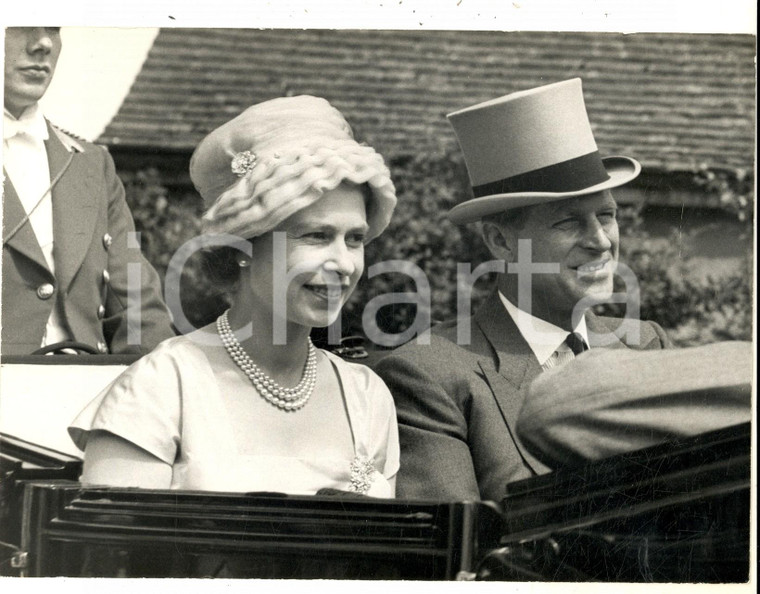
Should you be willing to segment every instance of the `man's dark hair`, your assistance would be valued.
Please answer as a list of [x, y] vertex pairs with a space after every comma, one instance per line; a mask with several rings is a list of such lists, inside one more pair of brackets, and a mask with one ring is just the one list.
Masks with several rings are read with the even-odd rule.
[[513, 208], [483, 217], [482, 222], [490, 222], [499, 226], [507, 226], [517, 230], [522, 230], [533, 207], [530, 205], [521, 207]]

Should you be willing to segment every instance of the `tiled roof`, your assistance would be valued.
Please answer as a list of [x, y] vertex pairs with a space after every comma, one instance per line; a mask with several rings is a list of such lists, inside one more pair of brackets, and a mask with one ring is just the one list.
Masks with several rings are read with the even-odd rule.
[[105, 143], [154, 150], [190, 151], [208, 131], [257, 102], [286, 94], [311, 94], [325, 97], [344, 113], [358, 136], [389, 157], [454, 150], [456, 142], [444, 114], [456, 109], [515, 91], [577, 76], [583, 79], [585, 99], [601, 154], [625, 154], [638, 158], [647, 169], [689, 172], [701, 164], [717, 168], [751, 169], [754, 161], [754, 73], [755, 37], [746, 35], [568, 33], [528, 32], [200, 29], [165, 29], [160, 32], [142, 70], [120, 110], [99, 140]]

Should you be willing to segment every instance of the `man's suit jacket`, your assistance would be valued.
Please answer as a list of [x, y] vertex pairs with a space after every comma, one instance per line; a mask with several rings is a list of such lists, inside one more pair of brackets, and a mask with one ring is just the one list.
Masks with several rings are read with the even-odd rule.
[[[397, 496], [416, 499], [457, 500], [479, 499], [499, 501], [504, 496], [506, 483], [550, 471], [525, 448], [516, 433], [516, 424], [529, 384], [542, 371], [539, 362], [500, 301], [498, 294], [493, 293], [472, 319], [470, 344], [458, 346], [456, 321], [440, 324], [430, 332], [430, 345], [421, 344], [420, 339], [401, 347], [379, 361], [375, 369], [389, 387], [396, 403], [401, 445], [401, 468], [397, 477]], [[658, 349], [670, 345], [664, 331], [655, 323], [639, 322], [641, 339], [637, 345], [628, 345], [616, 338], [605, 348], [623, 348]], [[592, 349], [599, 335], [611, 333], [621, 320], [588, 314], [586, 318]]]
[[[52, 194], [55, 276], [49, 269], [30, 223], [23, 221], [26, 213], [10, 180], [5, 176], [3, 203], [2, 302], [2, 354], [28, 354], [40, 347], [46, 324], [54, 304], [58, 303], [64, 323], [73, 339], [111, 353], [145, 353], [161, 341], [174, 335], [168, 311], [161, 297], [160, 278], [136, 246], [128, 244], [128, 233], [134, 231], [133, 219], [125, 200], [124, 189], [116, 174], [112, 159], [103, 148], [71, 137], [48, 124], [49, 138], [46, 142], [51, 181], [56, 180]], [[141, 312], [141, 344], [129, 344], [127, 328], [127, 307], [134, 305]], [[139, 271], [140, 291], [127, 298], [128, 274], [133, 275]]]

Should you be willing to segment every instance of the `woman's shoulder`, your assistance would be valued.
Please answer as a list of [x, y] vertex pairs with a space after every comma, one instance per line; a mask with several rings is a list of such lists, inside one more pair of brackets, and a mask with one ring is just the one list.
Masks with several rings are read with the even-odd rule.
[[373, 395], [377, 394], [376, 399], [385, 400], [392, 403], [392, 397], [389, 390], [383, 380], [371, 369], [367, 366], [360, 363], [350, 362], [328, 351], [320, 349], [321, 352], [331, 361], [341, 376], [341, 380], [350, 380], [359, 392]]
[[220, 344], [217, 334], [212, 329], [214, 325], [208, 325], [187, 334], [175, 336], [167, 339], [161, 342], [151, 351], [144, 356], [139, 360], [154, 361], [168, 359], [183, 359], [187, 357], [203, 357], [209, 348], [218, 347]]
[[368, 383], [373, 382], [379, 382], [384, 384], [381, 379], [374, 371], [364, 364], [348, 361], [337, 355], [327, 350], [319, 349], [319, 351], [327, 357], [339, 370], [342, 374], [346, 374], [364, 381]]

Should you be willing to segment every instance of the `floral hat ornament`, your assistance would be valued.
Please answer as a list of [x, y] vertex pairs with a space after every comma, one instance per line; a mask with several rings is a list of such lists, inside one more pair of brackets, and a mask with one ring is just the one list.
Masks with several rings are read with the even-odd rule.
[[369, 185], [371, 196], [367, 205], [368, 230], [367, 241], [374, 239], [387, 227], [397, 200], [390, 173], [381, 156], [372, 148], [354, 141], [352, 130], [340, 112], [323, 99], [306, 95], [277, 98], [254, 105], [204, 138], [193, 153], [190, 164], [190, 176], [207, 208], [202, 220], [204, 234], [226, 233], [249, 239], [266, 233], [293, 214], [315, 202], [327, 191], [333, 190], [345, 181]]

